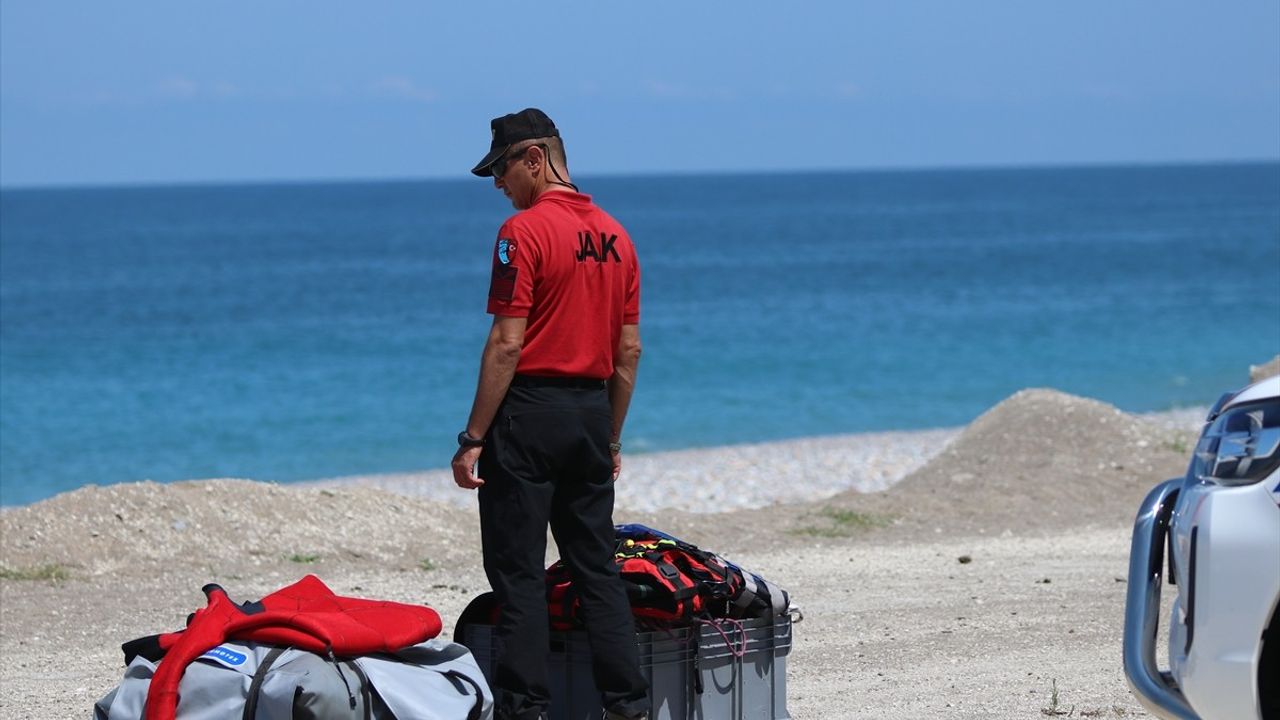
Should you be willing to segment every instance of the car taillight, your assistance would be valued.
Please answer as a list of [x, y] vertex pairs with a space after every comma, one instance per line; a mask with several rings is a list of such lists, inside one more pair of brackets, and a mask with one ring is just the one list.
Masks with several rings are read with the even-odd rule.
[[1206, 428], [1197, 445], [1192, 462], [1191, 472], [1198, 480], [1229, 486], [1252, 484], [1264, 479], [1280, 465], [1280, 401], [1268, 400], [1263, 402], [1232, 408], [1222, 413]]

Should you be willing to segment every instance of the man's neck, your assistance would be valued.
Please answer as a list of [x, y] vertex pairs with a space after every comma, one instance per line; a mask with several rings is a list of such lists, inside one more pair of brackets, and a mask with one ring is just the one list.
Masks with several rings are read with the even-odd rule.
[[576, 192], [576, 188], [556, 180], [544, 181], [537, 190], [534, 199], [535, 203], [543, 194], [554, 192]]

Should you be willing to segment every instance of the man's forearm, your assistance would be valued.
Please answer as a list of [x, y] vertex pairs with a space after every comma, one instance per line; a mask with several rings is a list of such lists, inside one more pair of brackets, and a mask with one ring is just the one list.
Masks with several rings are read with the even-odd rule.
[[624, 325], [621, 337], [614, 356], [614, 372], [607, 383], [612, 417], [612, 428], [611, 441], [619, 442], [635, 385], [641, 351], [641, 347], [638, 327], [634, 325]]
[[614, 373], [609, 380], [608, 389], [612, 418], [612, 427], [611, 442], [619, 442], [634, 388], [636, 367], [632, 367], [627, 370], [616, 367]]
[[520, 345], [510, 343], [491, 335], [485, 346], [482, 356], [476, 394], [466, 428], [469, 435], [481, 439], [489, 428], [514, 376], [520, 354]]

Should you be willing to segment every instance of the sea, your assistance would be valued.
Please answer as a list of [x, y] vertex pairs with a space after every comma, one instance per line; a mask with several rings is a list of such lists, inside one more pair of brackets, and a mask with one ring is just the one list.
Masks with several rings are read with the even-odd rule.
[[[1280, 162], [1252, 164], [647, 176], [579, 178], [581, 187], [629, 228], [641, 258], [643, 360], [623, 443], [633, 453], [848, 433], [961, 426], [1023, 387], [1051, 387], [1141, 413], [1204, 405], [1248, 381], [1248, 368], [1280, 354]], [[486, 181], [452, 180], [0, 190], [0, 505], [23, 505], [88, 484], [235, 477], [284, 482], [446, 467], [468, 414], [488, 325], [485, 304], [496, 228], [513, 209]]]

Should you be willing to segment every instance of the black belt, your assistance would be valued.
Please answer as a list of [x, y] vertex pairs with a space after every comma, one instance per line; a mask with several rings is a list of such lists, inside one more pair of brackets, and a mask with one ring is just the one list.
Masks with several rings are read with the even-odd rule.
[[536, 388], [546, 387], [563, 388], [592, 389], [605, 389], [606, 381], [601, 379], [565, 376], [540, 376], [516, 374], [511, 383], [511, 387]]

